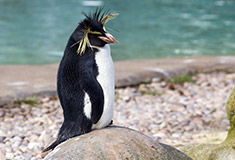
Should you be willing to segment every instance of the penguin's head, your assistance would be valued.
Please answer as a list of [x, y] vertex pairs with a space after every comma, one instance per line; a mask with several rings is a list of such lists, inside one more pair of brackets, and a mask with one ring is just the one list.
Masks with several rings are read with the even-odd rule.
[[78, 47], [77, 52], [80, 55], [84, 53], [87, 47], [93, 48], [94, 47], [103, 47], [105, 44], [110, 43], [117, 43], [116, 39], [109, 33], [107, 32], [105, 28], [105, 24], [110, 20], [114, 18], [119, 14], [115, 13], [102, 12], [102, 9], [98, 9], [93, 13], [88, 14], [82, 13], [84, 14], [86, 18], [82, 21], [79, 24], [72, 35], [72, 37], [76, 43], [75, 43], [70, 47]]

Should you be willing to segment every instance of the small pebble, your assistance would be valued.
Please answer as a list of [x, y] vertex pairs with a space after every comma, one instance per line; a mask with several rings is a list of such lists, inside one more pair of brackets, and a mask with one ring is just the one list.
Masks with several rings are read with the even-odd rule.
[[13, 159], [14, 158], [14, 154], [9, 152], [6, 152], [6, 156], [5, 154], [6, 159]]

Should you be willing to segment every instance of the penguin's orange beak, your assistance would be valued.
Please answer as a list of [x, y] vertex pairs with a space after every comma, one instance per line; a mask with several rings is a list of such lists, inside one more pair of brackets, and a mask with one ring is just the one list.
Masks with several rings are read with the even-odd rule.
[[117, 43], [117, 41], [111, 34], [107, 33], [105, 33], [105, 36], [99, 36], [100, 39], [108, 43]]

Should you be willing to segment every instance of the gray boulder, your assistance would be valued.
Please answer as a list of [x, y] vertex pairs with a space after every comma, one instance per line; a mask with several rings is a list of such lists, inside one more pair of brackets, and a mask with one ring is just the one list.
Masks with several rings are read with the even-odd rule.
[[164, 144], [158, 143], [153, 140], [145, 135], [141, 134], [141, 133], [131, 129], [117, 126], [111, 126], [100, 130], [96, 130], [86, 134], [70, 139], [59, 145], [43, 159], [45, 160], [76, 160], [80, 159], [93, 160], [109, 160], [136, 159], [142, 159], [173, 160], [190, 160], [192, 159], [181, 152], [170, 146]]

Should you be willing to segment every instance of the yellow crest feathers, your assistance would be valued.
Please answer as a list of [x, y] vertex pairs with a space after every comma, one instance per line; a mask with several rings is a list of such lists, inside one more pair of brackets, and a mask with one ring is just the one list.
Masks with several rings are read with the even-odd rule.
[[82, 41], [77, 42], [70, 47], [72, 47], [77, 44], [79, 43], [79, 46], [77, 50], [77, 53], [81, 55], [85, 52], [86, 48], [86, 46], [89, 46], [91, 49], [92, 47], [88, 38], [88, 34], [90, 33], [92, 34], [96, 34], [101, 35], [101, 33], [96, 31], [92, 31], [89, 29], [87, 29], [86, 32], [81, 40]]
[[105, 24], [110, 20], [114, 18], [120, 14], [117, 13], [114, 13], [106, 15], [101, 19], [101, 23], [104, 25]]
[[84, 35], [84, 36], [81, 40], [79, 44], [79, 46], [77, 50], [78, 55], [80, 52], [80, 56], [81, 55], [85, 52], [87, 44], [89, 46], [91, 46], [88, 38], [88, 33], [87, 31]]

